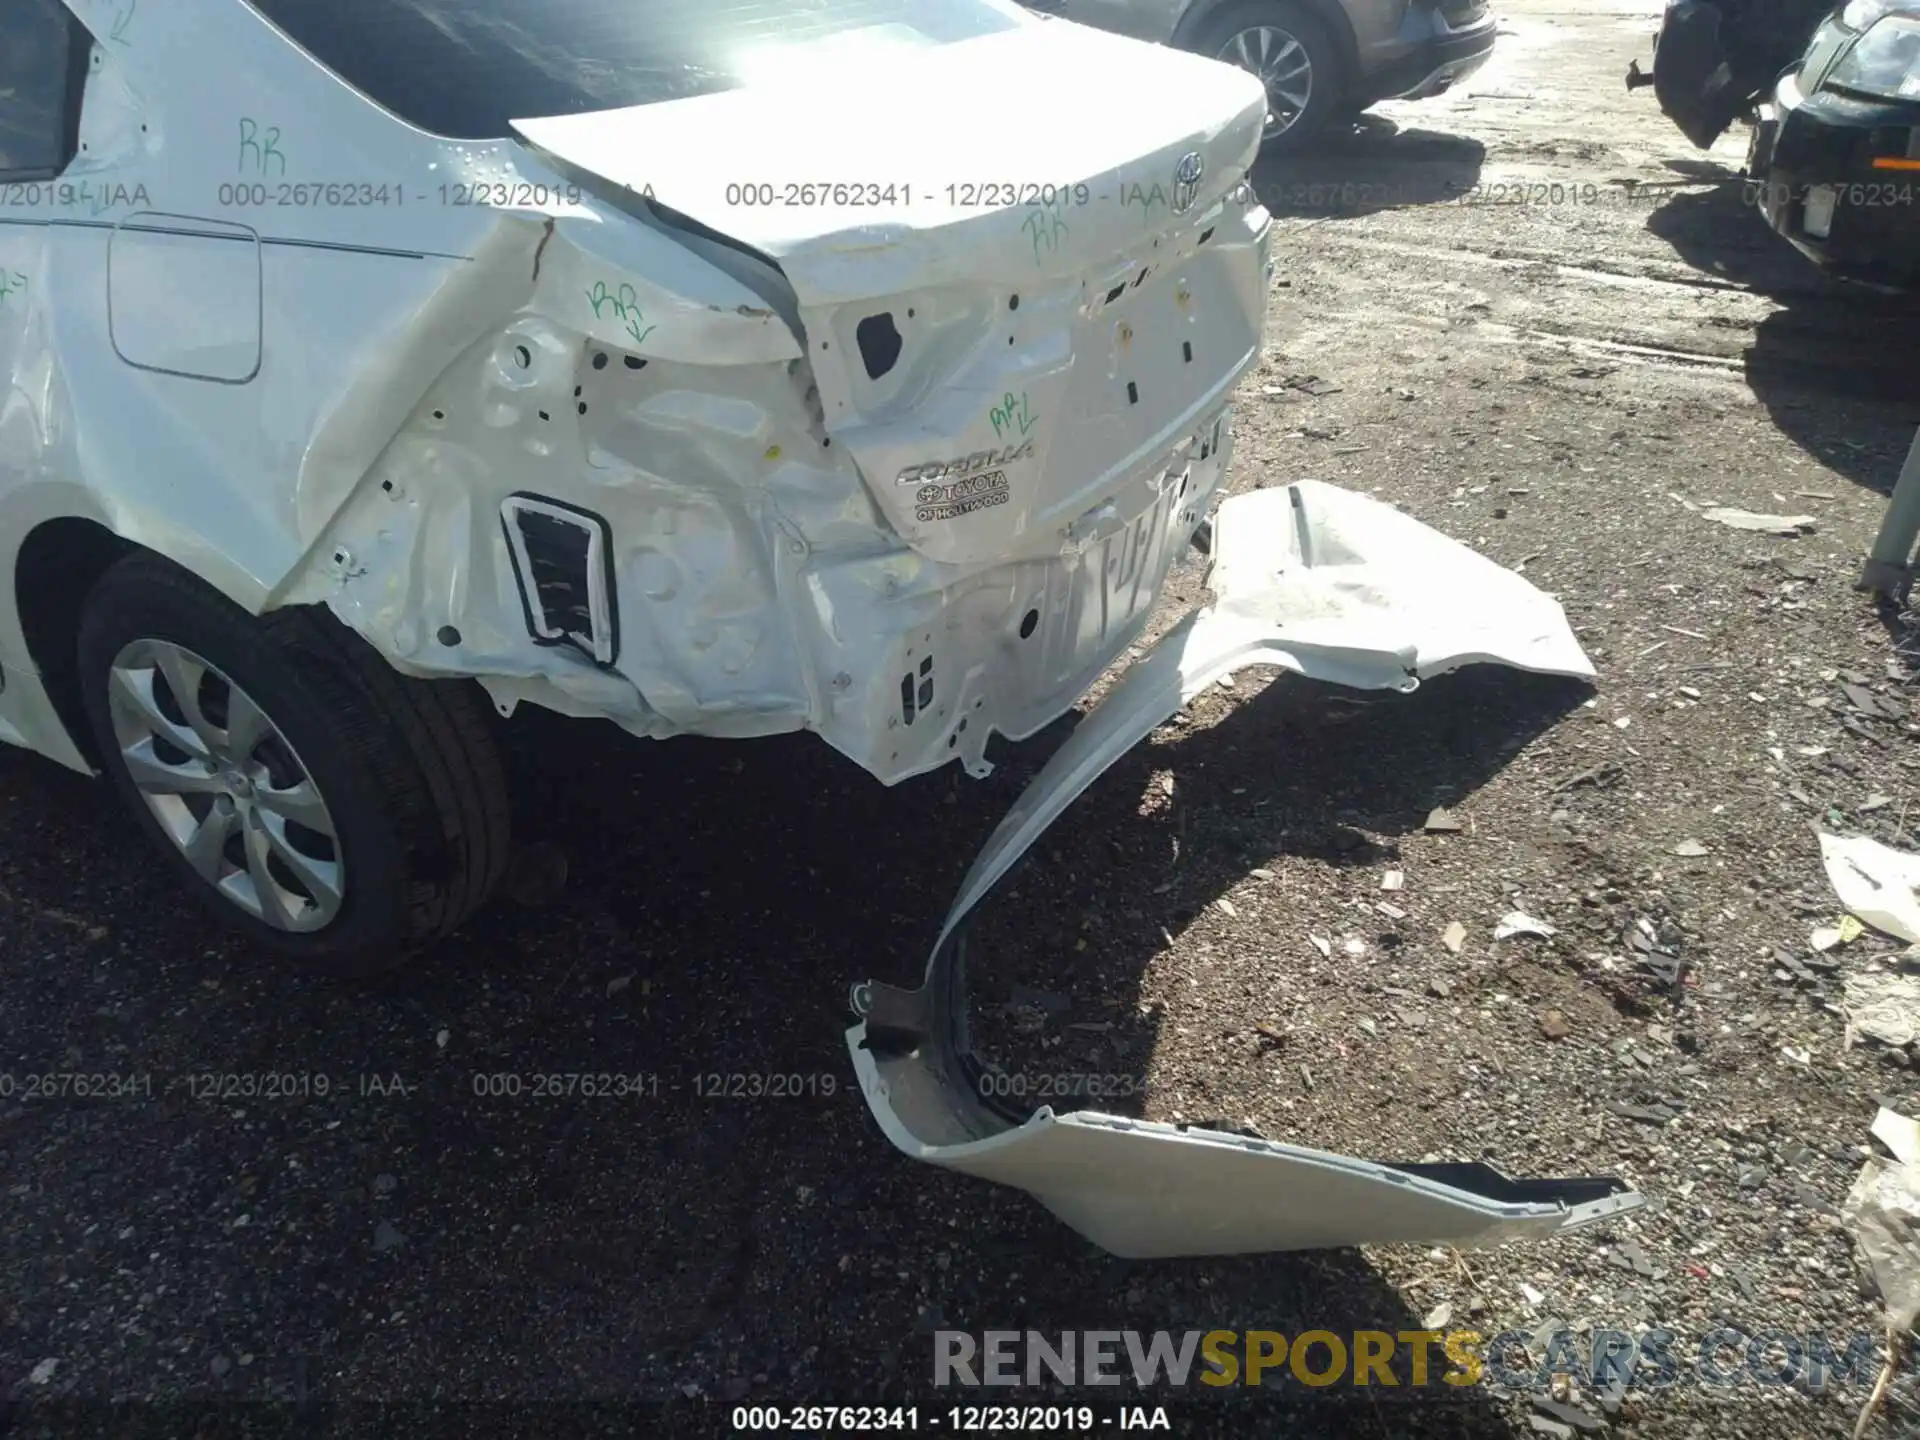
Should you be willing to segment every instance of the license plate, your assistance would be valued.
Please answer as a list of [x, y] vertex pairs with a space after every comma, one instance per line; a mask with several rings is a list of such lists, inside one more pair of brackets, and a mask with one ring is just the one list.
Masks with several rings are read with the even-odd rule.
[[1837, 201], [1837, 192], [1831, 186], [1812, 186], [1808, 191], [1804, 206], [1802, 224], [1806, 233], [1815, 238], [1825, 239], [1830, 233]]

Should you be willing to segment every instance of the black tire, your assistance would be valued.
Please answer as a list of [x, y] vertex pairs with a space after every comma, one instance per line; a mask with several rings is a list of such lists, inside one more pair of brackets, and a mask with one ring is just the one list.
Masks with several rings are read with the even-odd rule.
[[1312, 67], [1312, 84], [1305, 107], [1288, 128], [1262, 141], [1261, 154], [1266, 157], [1296, 153], [1311, 144], [1337, 116], [1351, 112], [1349, 68], [1326, 25], [1308, 7], [1293, 0], [1242, 0], [1226, 5], [1202, 22], [1187, 41], [1187, 48], [1225, 63], [1239, 63], [1222, 54], [1238, 35], [1255, 27], [1276, 27], [1288, 33], [1303, 48]]
[[[173, 563], [142, 552], [116, 563], [88, 595], [81, 621], [77, 651], [84, 702], [101, 761], [132, 813], [190, 887], [222, 922], [243, 936], [315, 971], [341, 979], [375, 975], [445, 936], [489, 897], [506, 865], [509, 847], [508, 790], [483, 697], [469, 682], [419, 680], [401, 675], [323, 607], [297, 607], [253, 617]], [[278, 729], [326, 801], [344, 877], [338, 911], [321, 928], [301, 933], [277, 928], [229, 899], [198, 873], [153, 813], [128, 772], [107, 700], [110, 670], [125, 645], [144, 639], [189, 649], [247, 693]]]

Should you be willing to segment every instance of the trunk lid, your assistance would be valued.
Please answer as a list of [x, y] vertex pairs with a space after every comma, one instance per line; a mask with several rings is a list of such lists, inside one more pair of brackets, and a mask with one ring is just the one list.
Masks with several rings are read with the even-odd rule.
[[[1253, 160], [1265, 114], [1265, 95], [1252, 77], [1214, 61], [1063, 22], [1036, 20], [999, 33], [951, 44], [905, 49], [888, 63], [831, 61], [738, 89], [625, 109], [514, 121], [520, 137], [567, 165], [637, 193], [777, 260], [803, 304], [820, 305], [948, 282], [1074, 274], [1147, 234], [1173, 212], [1179, 162], [1197, 153], [1200, 172], [1184, 210], [1198, 215], [1243, 177]], [[1064, 227], [1036, 222], [1035, 212], [1058, 211]]]
[[1177, 496], [1184, 459], [1220, 443], [1214, 423], [1236, 380], [1257, 357], [1266, 299], [1266, 214], [1240, 185], [1257, 151], [1267, 100], [1254, 78], [1215, 61], [1055, 21], [1036, 21], [978, 39], [907, 51], [891, 64], [827, 65], [746, 89], [596, 114], [515, 122], [522, 137], [573, 171], [651, 197], [656, 205], [753, 248], [777, 263], [795, 292], [826, 433], [851, 456], [892, 527], [927, 559], [969, 565], [1078, 550], [1127, 534]]

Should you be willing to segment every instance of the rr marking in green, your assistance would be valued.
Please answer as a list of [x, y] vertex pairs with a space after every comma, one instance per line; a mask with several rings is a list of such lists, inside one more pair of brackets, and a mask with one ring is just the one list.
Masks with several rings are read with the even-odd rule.
[[645, 315], [638, 303], [636, 292], [631, 284], [622, 283], [616, 291], [611, 291], [604, 280], [599, 280], [586, 294], [596, 319], [609, 312], [620, 322], [637, 347], [658, 326], [645, 323]]
[[[279, 145], [281, 132], [278, 126], [263, 127], [251, 117], [241, 117], [239, 121], [240, 137], [237, 170], [246, 174], [251, 154], [254, 171], [262, 176], [276, 174], [284, 176], [287, 170], [287, 160]], [[272, 167], [275, 161], [278, 165], [277, 171]]]
[[1043, 251], [1049, 253], [1058, 250], [1061, 238], [1071, 232], [1061, 213], [1061, 205], [1057, 204], [1032, 208], [1022, 224], [1030, 236], [1036, 265], [1040, 262]]

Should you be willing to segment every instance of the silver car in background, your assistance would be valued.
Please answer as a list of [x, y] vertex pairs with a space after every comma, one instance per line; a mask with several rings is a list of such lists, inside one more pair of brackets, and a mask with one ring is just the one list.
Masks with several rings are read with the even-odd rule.
[[1263, 153], [1282, 153], [1301, 148], [1333, 121], [1348, 119], [1381, 99], [1437, 96], [1484, 65], [1494, 47], [1496, 20], [1485, 0], [1025, 0], [1032, 10], [1213, 57], [1249, 70], [1261, 79], [1270, 98]]

